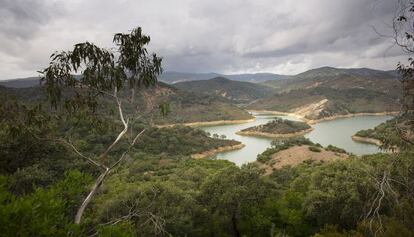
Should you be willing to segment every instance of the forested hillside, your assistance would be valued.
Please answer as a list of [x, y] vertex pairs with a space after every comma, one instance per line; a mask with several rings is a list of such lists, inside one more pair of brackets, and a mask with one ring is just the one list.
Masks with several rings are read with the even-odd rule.
[[284, 92], [296, 89], [306, 89], [318, 87], [326, 87], [334, 89], [353, 89], [353, 88], [370, 90], [393, 94], [394, 95], [399, 93], [401, 86], [398, 80], [399, 76], [396, 71], [382, 71], [365, 68], [355, 69], [346, 69], [327, 67], [313, 69], [296, 75], [288, 79], [264, 82], [265, 85], [271, 86], [280, 92]]
[[218, 77], [207, 80], [203, 80], [184, 82], [177, 83], [172, 86], [186, 91], [193, 92], [199, 94], [204, 94], [217, 95], [228, 99], [232, 101], [240, 103], [244, 103], [255, 100], [259, 98], [263, 98], [271, 95], [275, 92], [272, 88], [258, 84], [246, 82], [233, 81], [226, 78], [221, 77]]
[[356, 113], [377, 113], [398, 111], [399, 105], [399, 96], [376, 91], [357, 88], [351, 89], [336, 89], [324, 87], [317, 87], [308, 89], [299, 89], [281, 93], [268, 98], [261, 99], [247, 106], [248, 109], [255, 110], [265, 110], [286, 112], [295, 113], [311, 120], [316, 120], [334, 116], [351, 114]]
[[[157, 108], [152, 108], [151, 112], [144, 116], [145, 119], [150, 120], [154, 123], [160, 125], [182, 123], [205, 122], [227, 120], [244, 120], [253, 118], [247, 112], [231, 104], [227, 99], [211, 95], [199, 95], [174, 88], [164, 83], [160, 83], [156, 86], [148, 89], [143, 93], [137, 94], [133, 104], [128, 106], [128, 109], [132, 110], [135, 108], [143, 108], [149, 106], [146, 104], [149, 100], [153, 107], [165, 102], [169, 104], [170, 113], [166, 116], [161, 115]], [[1, 93], [12, 97], [14, 96], [28, 103], [43, 101], [46, 99], [44, 91], [41, 87], [15, 88], [0, 87]], [[104, 107], [109, 106], [115, 108], [107, 99], [103, 99]]]
[[401, 93], [401, 85], [395, 72], [393, 71], [379, 71], [368, 69], [351, 69], [319, 68], [302, 73], [295, 76], [290, 79], [264, 83], [271, 86], [277, 91], [273, 96], [256, 101], [248, 106], [248, 109], [257, 110], [269, 110], [296, 113], [308, 119], [315, 120], [342, 115], [358, 113], [376, 113], [397, 111], [400, 105], [399, 101]]

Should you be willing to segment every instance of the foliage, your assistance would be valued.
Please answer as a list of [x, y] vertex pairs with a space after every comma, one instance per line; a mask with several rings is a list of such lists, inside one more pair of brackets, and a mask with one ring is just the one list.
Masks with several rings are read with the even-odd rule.
[[325, 149], [325, 150], [334, 152], [339, 153], [347, 154], [345, 153], [347, 153], [346, 150], [342, 149], [343, 148], [339, 148], [337, 147], [332, 145], [328, 145]]
[[64, 179], [55, 184], [51, 187], [47, 189], [40, 188], [35, 190], [32, 194], [17, 197], [7, 191], [7, 178], [0, 175], [0, 221], [3, 225], [0, 225], [0, 236], [64, 236], [71, 232], [79, 230], [73, 226], [72, 217], [77, 204], [80, 200], [81, 196], [84, 192], [85, 185], [88, 185], [91, 180], [89, 176], [83, 174], [77, 171], [66, 172]]
[[251, 127], [241, 130], [244, 131], [248, 131], [259, 132], [275, 134], [287, 134], [299, 132], [306, 130], [311, 128], [307, 123], [278, 118], [275, 118], [275, 119], [265, 124], [253, 127]]
[[269, 87], [263, 85], [247, 82], [235, 81], [225, 78], [221, 77], [218, 77], [207, 80], [189, 81], [175, 83], [174, 86], [175, 87], [183, 90], [190, 91], [200, 94], [204, 94], [217, 95], [228, 99], [232, 101], [240, 103], [252, 101], [256, 99], [266, 97], [273, 94], [273, 89]]
[[313, 146], [309, 146], [308, 149], [313, 152], [321, 152], [321, 149], [319, 147]]
[[372, 129], [362, 130], [358, 131], [355, 135], [357, 136], [375, 139], [381, 141], [381, 148], [385, 150], [394, 150], [397, 148], [400, 150], [412, 150], [412, 145], [409, 141], [413, 139], [409, 131], [411, 130], [412, 122], [410, 115], [404, 114], [406, 115], [401, 115], [387, 121], [379, 125]]
[[184, 156], [203, 152], [225, 146], [237, 145], [239, 142], [232, 140], [224, 140], [223, 138], [215, 137], [215, 139], [211, 138], [202, 130], [192, 128], [184, 126], [175, 126], [171, 128], [151, 128], [143, 135], [141, 140], [136, 143], [135, 147], [137, 150], [151, 154], [158, 154], [162, 153], [169, 156], [175, 156], [179, 155]]
[[[321, 119], [321, 118], [352, 113], [379, 113], [387, 111], [395, 111], [398, 106], [398, 101], [400, 90], [399, 84], [396, 84], [398, 88], [391, 94], [385, 92], [358, 88], [348, 88], [342, 89], [325, 87], [305, 88], [306, 89], [301, 88], [273, 95], [272, 97], [262, 99], [248, 106], [249, 109], [262, 110], [268, 110], [288, 112], [294, 109], [308, 105], [312, 103], [317, 103], [325, 99], [329, 100], [324, 106], [323, 110], [307, 116], [308, 119]], [[398, 83], [397, 79], [387, 80], [392, 84]]]
[[[70, 111], [75, 111], [80, 108], [87, 108], [93, 111], [97, 109], [98, 103], [97, 98], [115, 90], [120, 90], [124, 87], [134, 89], [143, 85], [147, 86], [156, 84], [157, 76], [162, 72], [161, 63], [161, 59], [154, 54], [150, 57], [146, 48], [150, 40], [150, 37], [142, 34], [142, 29], [139, 27], [132, 30], [130, 34], [119, 33], [115, 34], [113, 40], [115, 46], [116, 56], [112, 51], [101, 48], [92, 43], [87, 42], [75, 44], [73, 51], [57, 52], [51, 55], [51, 60], [49, 67], [39, 72], [43, 75], [42, 82], [45, 86], [48, 97], [53, 106], [57, 107], [61, 101], [64, 89], [74, 89], [72, 94], [65, 98], [64, 104], [66, 109]], [[82, 74], [80, 78], [72, 75], [76, 73]]]
[[379, 125], [372, 129], [361, 130], [356, 133], [355, 135], [357, 136], [371, 138], [379, 140], [381, 140], [385, 137], [383, 136], [388, 136], [395, 132], [395, 123], [399, 122], [398, 121], [397, 117], [393, 119], [389, 120]]

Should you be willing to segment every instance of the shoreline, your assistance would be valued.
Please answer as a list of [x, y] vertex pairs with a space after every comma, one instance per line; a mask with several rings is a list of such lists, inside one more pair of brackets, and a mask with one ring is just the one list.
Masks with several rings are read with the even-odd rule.
[[[298, 114], [286, 112], [265, 110], [246, 110], [251, 113], [255, 113], [258, 115], [265, 114], [278, 115], [291, 116], [301, 120], [303, 122], [305, 122], [310, 125], [313, 125], [321, 122], [334, 120], [343, 118], [347, 118], [361, 116], [375, 116], [398, 115], [399, 112], [396, 111], [392, 112], [367, 113], [354, 113], [341, 115], [337, 115], [314, 120], [305, 118], [304, 116]], [[200, 122], [180, 123], [160, 125], [154, 125], [155, 127], [160, 128], [167, 128], [182, 125], [180, 126], [198, 127], [209, 126], [226, 125], [247, 123], [255, 121], [257, 119], [253, 114], [254, 118], [242, 120], [224, 120], [210, 121]], [[242, 133], [238, 135], [243, 135]]]
[[221, 147], [203, 152], [190, 155], [192, 159], [202, 159], [210, 157], [215, 155], [219, 153], [236, 150], [243, 149], [241, 148], [245, 147], [245, 144], [239, 143], [241, 144], [227, 146]]
[[310, 132], [314, 130], [314, 129], [312, 126], [311, 128], [301, 131], [293, 133], [282, 134], [270, 133], [261, 132], [251, 131], [240, 131], [236, 132], [236, 134], [244, 136], [255, 136], [259, 137], [276, 138], [289, 138], [299, 136], [301, 136]]
[[294, 113], [286, 112], [277, 111], [263, 110], [247, 110], [248, 112], [253, 113], [257, 113], [258, 115], [265, 114], [277, 115], [290, 116], [295, 117], [303, 121], [303, 122], [307, 122], [309, 120], [304, 117], [300, 115]]
[[250, 119], [242, 120], [223, 120], [211, 121], [201, 122], [181, 123], [172, 124], [160, 125], [155, 125], [155, 127], [160, 128], [167, 128], [181, 125], [182, 126], [197, 127], [208, 126], [223, 125], [240, 124], [245, 123], [252, 122], [256, 120], [255, 116], [254, 118]]
[[336, 115], [319, 119], [308, 119], [301, 115], [293, 113], [277, 111], [261, 110], [247, 110], [250, 112], [259, 114], [263, 114], [282, 115], [295, 117], [302, 120], [302, 121], [307, 123], [310, 125], [316, 124], [321, 122], [334, 120], [343, 118], [347, 118], [361, 116], [379, 116], [394, 115], [394, 116], [399, 114], [399, 111], [382, 112], [374, 113], [353, 113], [341, 115]]
[[354, 113], [342, 115], [337, 115], [319, 119], [313, 120], [308, 120], [307, 123], [310, 124], [316, 124], [321, 122], [334, 120], [344, 118], [348, 118], [362, 116], [387, 116], [394, 115], [392, 116], [398, 115], [399, 112], [395, 111], [393, 112], [388, 112], [370, 113]]
[[380, 140], [373, 138], [363, 137], [355, 135], [354, 135], [351, 137], [353, 141], [357, 142], [364, 143], [372, 144], [377, 146], [381, 146], [382, 144]]

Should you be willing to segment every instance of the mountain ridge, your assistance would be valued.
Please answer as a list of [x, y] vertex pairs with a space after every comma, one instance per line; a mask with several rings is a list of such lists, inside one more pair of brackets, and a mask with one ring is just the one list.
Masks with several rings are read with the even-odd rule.
[[273, 89], [267, 86], [255, 83], [238, 81], [231, 80], [227, 78], [223, 77], [216, 77], [211, 79], [205, 80], [192, 81], [184, 82], [179, 82], [171, 85], [180, 89], [200, 94], [207, 94], [220, 96], [235, 102], [244, 103], [252, 101], [257, 99], [266, 97], [273, 94]]

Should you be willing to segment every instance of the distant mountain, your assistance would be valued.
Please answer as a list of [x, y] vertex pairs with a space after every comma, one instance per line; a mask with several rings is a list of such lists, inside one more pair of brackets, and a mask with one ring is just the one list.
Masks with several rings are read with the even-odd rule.
[[204, 122], [227, 120], [242, 120], [251, 119], [252, 117], [248, 112], [230, 103], [230, 100], [213, 95], [209, 95], [194, 93], [193, 92], [175, 88], [169, 85], [160, 82], [158, 86], [147, 94], [154, 95], [153, 102], [158, 103], [165, 101], [169, 103], [171, 108], [171, 112], [166, 118], [157, 113], [154, 117], [154, 122], [157, 124], [185, 123]]
[[[233, 80], [240, 81], [244, 81], [248, 82], [257, 83], [268, 81], [282, 79], [286, 79], [290, 77], [288, 76], [268, 73], [242, 74], [237, 74], [227, 75], [215, 73], [187, 73], [167, 71], [160, 75], [158, 79], [163, 82], [170, 84], [187, 81], [191, 81], [206, 80], [211, 79], [217, 77], [224, 77]], [[0, 81], [0, 85], [2, 86], [14, 88], [26, 88], [35, 86], [39, 85], [40, 77], [30, 77], [24, 78], [12, 79]]]
[[217, 95], [228, 99], [233, 101], [240, 102], [247, 102], [266, 97], [272, 95], [274, 91], [271, 87], [266, 86], [249, 82], [235, 81], [222, 77], [216, 77], [216, 78], [205, 80], [192, 81], [175, 83], [173, 86], [180, 89], [200, 94], [208, 94]]
[[223, 77], [227, 78], [231, 80], [242, 81], [256, 83], [267, 81], [282, 79], [286, 79], [290, 76], [268, 73], [264, 73], [244, 74], [232, 74], [228, 75], [215, 73], [193, 73], [171, 72], [167, 71], [162, 74], [159, 78], [160, 80], [171, 84], [186, 81], [194, 81], [211, 79], [217, 77]]
[[399, 100], [401, 93], [401, 86], [398, 80], [398, 75], [396, 71], [383, 71], [364, 68], [358, 69], [343, 69], [327, 67], [313, 69], [291, 77], [292, 78], [273, 81], [268, 81], [263, 84], [274, 88], [277, 93], [270, 97], [258, 100], [248, 106], [249, 109], [279, 111], [296, 113], [312, 120], [353, 113], [362, 113], [367, 112], [372, 113], [396, 111], [399, 109]]
[[38, 77], [30, 77], [26, 78], [23, 78], [6, 80], [0, 81], [0, 86], [3, 86], [13, 88], [27, 88], [37, 86], [40, 84], [40, 78]]
[[267, 81], [262, 84], [275, 88], [278, 92], [284, 92], [295, 89], [304, 89], [318, 87], [327, 87], [335, 89], [350, 89], [354, 88], [365, 89], [384, 92], [385, 93], [395, 93], [395, 90], [399, 90], [399, 86], [398, 75], [396, 71], [383, 71], [364, 68], [356, 69], [344, 69], [328, 67], [324, 67], [320, 68], [314, 69], [293, 76], [288, 79], [283, 79], [275, 81]]

